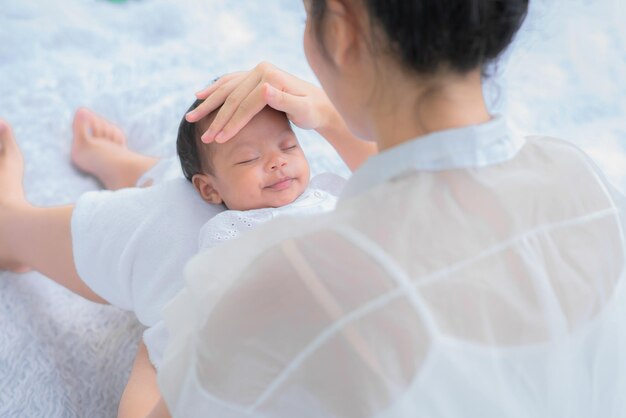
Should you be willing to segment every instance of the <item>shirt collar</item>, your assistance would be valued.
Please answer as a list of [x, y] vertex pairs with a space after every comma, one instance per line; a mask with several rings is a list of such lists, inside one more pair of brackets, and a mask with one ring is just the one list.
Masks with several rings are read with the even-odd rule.
[[371, 157], [358, 169], [354, 173], [347, 183], [341, 196], [341, 200], [352, 197], [410, 171], [435, 171], [486, 166], [503, 162], [513, 158], [524, 145], [525, 139], [510, 128], [503, 117], [495, 116], [489, 121], [482, 124], [447, 130], [434, 132], [403, 143]]

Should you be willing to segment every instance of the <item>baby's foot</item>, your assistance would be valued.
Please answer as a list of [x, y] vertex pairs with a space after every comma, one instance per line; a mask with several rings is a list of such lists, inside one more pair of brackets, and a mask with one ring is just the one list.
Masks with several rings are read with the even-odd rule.
[[98, 178], [107, 188], [112, 189], [118, 188], [118, 181], [115, 171], [117, 157], [127, 150], [125, 137], [120, 128], [86, 108], [80, 108], [75, 114], [73, 122], [73, 139], [71, 153], [72, 162], [81, 170]]
[[27, 205], [22, 184], [24, 166], [22, 154], [15, 140], [10, 125], [4, 121], [0, 119], [0, 270], [10, 270], [16, 272], [24, 272], [30, 269], [12, 260], [9, 251], [11, 244], [11, 237], [4, 233], [7, 229], [4, 225], [8, 224], [11, 220], [11, 214], [23, 207]]
[[138, 178], [154, 164], [157, 160], [132, 152], [127, 148], [125, 136], [120, 128], [97, 114], [85, 108], [81, 108], [76, 112], [73, 123], [73, 139], [71, 157], [75, 165], [81, 170], [93, 175], [101, 181], [107, 189], [113, 190], [134, 186]]

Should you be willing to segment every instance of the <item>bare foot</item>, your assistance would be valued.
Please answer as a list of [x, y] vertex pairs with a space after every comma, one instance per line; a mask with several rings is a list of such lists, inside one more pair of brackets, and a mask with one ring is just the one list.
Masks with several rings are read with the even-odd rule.
[[5, 233], [7, 229], [3, 225], [10, 222], [11, 214], [23, 207], [28, 206], [24, 193], [22, 182], [24, 166], [23, 157], [15, 140], [10, 125], [6, 122], [0, 119], [0, 270], [8, 270], [20, 273], [28, 271], [30, 269], [13, 260], [10, 254], [11, 242], [11, 237]]
[[133, 152], [126, 147], [126, 139], [120, 128], [93, 112], [85, 108], [80, 108], [75, 115], [73, 123], [73, 139], [71, 157], [74, 164], [81, 170], [98, 178], [107, 189], [114, 190], [127, 187], [133, 187], [141, 176], [144, 173], [156, 163], [157, 159]]

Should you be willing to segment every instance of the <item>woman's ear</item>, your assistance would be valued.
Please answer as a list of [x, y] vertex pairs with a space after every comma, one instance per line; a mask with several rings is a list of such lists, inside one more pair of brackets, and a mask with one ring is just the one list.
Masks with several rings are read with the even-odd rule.
[[192, 178], [192, 183], [195, 189], [196, 189], [203, 200], [211, 204], [220, 204], [224, 202], [219, 192], [215, 186], [215, 180], [213, 176], [206, 174], [195, 174]]
[[341, 68], [355, 59], [359, 50], [359, 46], [360, 38], [357, 32], [357, 24], [358, 16], [350, 16], [343, 1], [337, 0], [327, 0], [327, 9], [323, 24], [325, 33], [324, 40], [324, 46], [329, 56], [337, 67]]

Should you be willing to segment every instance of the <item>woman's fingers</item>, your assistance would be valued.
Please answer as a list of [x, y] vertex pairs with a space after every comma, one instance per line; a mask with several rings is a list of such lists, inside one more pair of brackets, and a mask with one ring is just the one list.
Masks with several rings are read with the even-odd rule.
[[285, 112], [293, 123], [305, 129], [316, 129], [320, 123], [319, 112], [324, 103], [324, 96], [318, 93], [319, 88], [280, 70], [268, 63], [261, 63], [252, 70], [248, 72], [230, 74], [222, 77], [212, 85], [197, 93], [197, 97], [205, 100], [197, 108], [186, 115], [186, 119], [190, 122], [196, 122], [221, 106], [219, 111], [211, 124], [201, 137], [203, 142], [208, 143], [213, 141], [224, 142], [236, 135], [252, 118], [268, 104], [275, 109]]
[[280, 90], [267, 83], [263, 84], [263, 93], [266, 103], [273, 108], [280, 111], [285, 112], [290, 120], [299, 127], [305, 129], [313, 129], [317, 127], [318, 123], [315, 117], [310, 100], [306, 97], [288, 93]]
[[211, 93], [206, 99], [193, 110], [187, 113], [185, 117], [187, 121], [193, 123], [198, 121], [223, 104], [226, 98], [236, 89], [240, 82], [239, 78], [232, 78], [228, 80], [220, 83], [216, 90]]
[[220, 86], [219, 82], [222, 81], [222, 82], [226, 81], [224, 79], [220, 80], [219, 78], [216, 78], [207, 86], [203, 89], [195, 93], [196, 98], [199, 99], [205, 99], [214, 91]]
[[[208, 129], [202, 137], [202, 141], [206, 142], [210, 142], [214, 140], [216, 135], [222, 131], [224, 127], [231, 119], [245, 101], [247, 107], [255, 107], [250, 105], [251, 98], [255, 91], [262, 77], [255, 71], [251, 71], [243, 80], [237, 79], [239, 85], [230, 93]], [[257, 109], [248, 119], [249, 121], [258, 111]]]
[[220, 110], [222, 117], [231, 115], [235, 112], [236, 108], [256, 87], [266, 76], [274, 72], [275, 67], [268, 63], [261, 63], [253, 69], [249, 71], [232, 73], [221, 77], [215, 82], [196, 94], [197, 99], [204, 99], [208, 103], [200, 105], [197, 109], [188, 113], [186, 118], [190, 122], [195, 122], [205, 116], [213, 110], [223, 104], [224, 111]]
[[[268, 83], [261, 83], [240, 104], [233, 115], [228, 119], [224, 115], [225, 124], [214, 138], [215, 142], [222, 143], [230, 139], [245, 126], [248, 124], [251, 119], [267, 105], [279, 111], [285, 112], [290, 120], [299, 127], [305, 129], [315, 129], [319, 124], [319, 118], [313, 110], [310, 101], [308, 97], [295, 95], [276, 89]], [[221, 116], [218, 114], [215, 123], [221, 126], [223, 122], [217, 119]]]
[[[231, 113], [231, 108], [226, 109], [226, 103], [222, 108], [211, 125], [210, 130], [215, 133], [214, 140], [219, 143], [225, 142], [231, 138], [236, 134], [258, 113], [267, 105], [264, 96], [264, 84], [257, 84], [250, 94], [234, 108], [234, 112]], [[223, 110], [229, 111], [222, 115]], [[212, 140], [211, 136], [207, 136], [207, 139]], [[203, 136], [203, 141], [206, 139]]]
[[227, 74], [217, 78], [214, 80], [206, 87], [202, 90], [196, 93], [195, 94], [198, 99], [205, 99], [209, 96], [216, 90], [227, 82], [233, 79], [245, 76], [247, 72], [236, 72]]
[[[239, 79], [235, 80], [240, 84], [227, 96], [220, 110], [206, 132], [201, 137], [203, 142], [210, 142], [214, 140], [217, 134], [221, 132], [225, 126], [242, 106], [245, 101], [243, 109], [254, 108], [253, 112], [247, 119], [248, 122], [260, 109], [256, 111], [257, 105], [251, 104], [258, 96], [255, 92], [261, 80], [261, 76], [258, 72], [252, 71], [243, 80]], [[242, 117], [240, 111], [238, 117]], [[232, 133], [234, 135], [238, 130]], [[206, 100], [213, 99], [211, 97]], [[236, 125], [239, 125], [236, 120]], [[231, 138], [229, 136], [226, 140]]]

